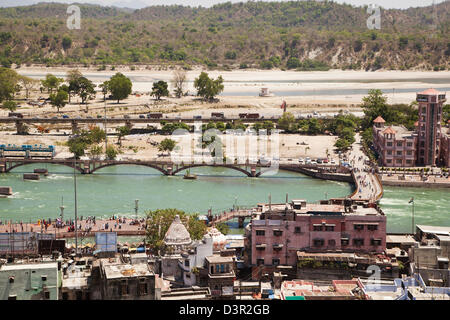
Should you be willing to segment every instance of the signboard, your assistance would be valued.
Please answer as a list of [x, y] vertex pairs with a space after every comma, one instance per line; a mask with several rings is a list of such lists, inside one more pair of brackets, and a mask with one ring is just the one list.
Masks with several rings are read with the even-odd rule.
[[7, 254], [36, 254], [38, 251], [38, 240], [44, 238], [48, 239], [52, 239], [55, 235], [44, 235], [39, 233], [33, 232], [15, 232], [13, 233], [0, 233], [0, 254], [4, 255]]
[[117, 250], [117, 232], [96, 232], [95, 235], [96, 247], [96, 251], [103, 252], [116, 252]]
[[222, 289], [222, 295], [224, 295], [228, 296], [233, 295], [233, 293], [234, 287], [232, 286], [223, 286]]

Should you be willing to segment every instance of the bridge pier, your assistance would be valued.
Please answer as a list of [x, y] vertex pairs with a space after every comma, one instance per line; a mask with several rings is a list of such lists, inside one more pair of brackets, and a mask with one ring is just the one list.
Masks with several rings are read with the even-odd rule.
[[72, 134], [76, 134], [78, 131], [78, 123], [76, 121], [72, 121], [71, 123], [72, 129]]
[[130, 131], [132, 129], [133, 125], [131, 121], [127, 120], [125, 123], [125, 125]]
[[173, 167], [172, 166], [168, 166], [167, 169], [167, 171], [168, 175], [172, 175], [170, 176], [174, 175], [173, 172]]
[[245, 217], [239, 217], [238, 220], [238, 227], [240, 228], [244, 228], [244, 225]]
[[22, 122], [21, 121], [17, 121], [15, 122], [16, 126], [16, 130], [18, 135], [26, 135], [28, 132], [27, 126]]
[[251, 175], [252, 177], [256, 177], [256, 168], [255, 167], [251, 167]]

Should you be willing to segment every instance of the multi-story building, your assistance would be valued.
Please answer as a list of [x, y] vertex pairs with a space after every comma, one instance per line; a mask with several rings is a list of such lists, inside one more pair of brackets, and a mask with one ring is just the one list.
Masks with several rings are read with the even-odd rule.
[[450, 166], [450, 140], [448, 135], [441, 127], [443, 109], [443, 105], [446, 100], [446, 95], [434, 89], [429, 89], [417, 94], [416, 100], [419, 105], [418, 109], [419, 119], [416, 123], [415, 130], [411, 132], [402, 126], [385, 126], [385, 120], [380, 116], [375, 119], [373, 127], [373, 145], [379, 157], [379, 164], [383, 166], [394, 167], [433, 166], [439, 165]]
[[3, 265], [0, 269], [0, 283], [1, 293], [0, 300], [58, 300], [60, 276], [57, 262], [47, 262], [43, 263], [17, 264]]
[[319, 204], [307, 203], [303, 200], [292, 200], [292, 203], [274, 204], [259, 204], [261, 213], [252, 219], [246, 230], [246, 239], [247, 252], [250, 256], [245, 260], [253, 267], [265, 266], [272, 267], [280, 265], [286, 265], [295, 266], [297, 262], [297, 251], [316, 252], [328, 252], [332, 251], [349, 252], [382, 253], [386, 249], [386, 218], [384, 214], [376, 205], [368, 206], [356, 206], [348, 199], [342, 204], [333, 204], [333, 200], [329, 200], [326, 204]]
[[208, 285], [211, 291], [211, 297], [216, 298], [225, 298], [229, 299], [234, 297], [234, 281], [236, 277], [234, 270], [234, 261], [233, 257], [229, 256], [224, 256], [217, 254], [210, 256], [205, 258], [205, 266], [208, 273]]

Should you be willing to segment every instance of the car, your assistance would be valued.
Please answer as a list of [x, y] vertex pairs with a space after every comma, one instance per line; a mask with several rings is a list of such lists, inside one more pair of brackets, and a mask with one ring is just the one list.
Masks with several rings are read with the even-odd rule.
[[64, 119], [68, 119], [70, 117], [67, 115], [62, 115], [63, 120]]
[[329, 164], [329, 160], [325, 158], [323, 159], [323, 163], [327, 164], [328, 162]]
[[93, 119], [92, 116], [88, 116], [85, 118], [89, 119]]
[[130, 119], [130, 117], [131, 116], [127, 115], [122, 116], [126, 119]]
[[331, 164], [336, 164], [336, 162], [333, 158], [331, 161]]
[[141, 115], [143, 114], [139, 115], [140, 120], [141, 119], [145, 119], [145, 115]]
[[202, 119], [202, 116], [200, 115], [195, 115], [194, 114], [193, 119]]
[[314, 160], [310, 162], [310, 164], [315, 165], [318, 163]]
[[321, 164], [323, 163], [323, 160], [322, 159], [318, 159], [317, 158], [316, 163]]

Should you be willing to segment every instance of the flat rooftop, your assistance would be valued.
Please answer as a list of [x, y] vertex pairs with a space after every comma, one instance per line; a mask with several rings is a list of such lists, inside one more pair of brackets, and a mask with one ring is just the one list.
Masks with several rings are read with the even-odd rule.
[[[284, 203], [280, 204], [271, 204], [270, 207], [271, 210], [274, 214], [283, 213], [286, 209], [297, 214], [308, 214], [312, 215], [319, 214], [330, 214], [334, 213], [338, 215], [382, 215], [382, 213], [375, 208], [371, 207], [367, 207], [359, 206], [351, 212], [345, 212], [345, 208], [344, 205], [334, 204], [329, 204], [307, 203], [299, 209], [294, 209], [291, 203]], [[262, 213], [266, 213], [270, 211], [269, 208], [269, 204], [262, 204]]]
[[231, 257], [225, 257], [218, 255], [214, 255], [212, 256], [206, 257], [206, 260], [210, 263], [231, 263], [233, 262], [233, 258]]
[[49, 263], [43, 263], [23, 264], [13, 264], [5, 265], [1, 266], [0, 271], [25, 270], [34, 269], [34, 270], [43, 269], [50, 269], [55, 268], [56, 270], [58, 266], [57, 262], [51, 262]]
[[420, 230], [425, 233], [437, 234], [450, 236], [450, 227], [438, 226], [419, 225], [416, 225], [416, 228]]
[[118, 264], [116, 265], [108, 265], [104, 266], [104, 271], [107, 279], [127, 278], [132, 277], [142, 277], [155, 275], [151, 272], [146, 264], [138, 264], [134, 265], [126, 264]]

